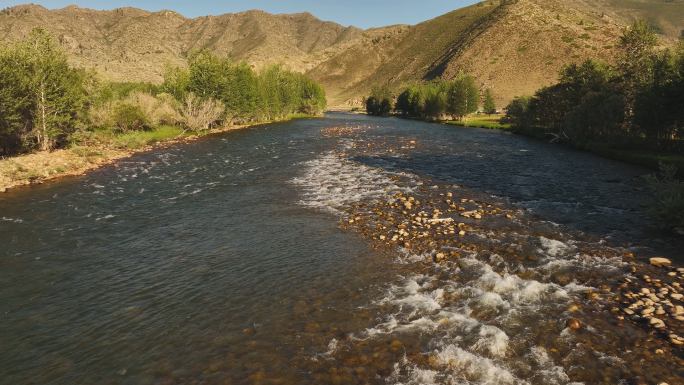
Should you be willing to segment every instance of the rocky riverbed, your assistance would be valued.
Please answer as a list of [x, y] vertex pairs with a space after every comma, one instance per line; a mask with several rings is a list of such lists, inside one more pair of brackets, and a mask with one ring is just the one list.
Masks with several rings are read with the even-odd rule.
[[536, 141], [492, 131], [448, 127], [401, 119], [375, 119], [359, 115], [331, 114], [326, 118], [300, 120], [235, 131], [139, 153], [82, 176], [0, 194], [0, 363], [0, 379], [13, 383], [270, 384], [454, 384], [493, 385], [604, 384], [678, 384], [682, 375], [681, 321], [681, 261], [670, 239], [648, 231], [639, 212], [648, 197], [641, 180], [647, 170]]
[[[383, 335], [400, 335], [412, 342], [407, 343], [400, 338], [392, 343], [406, 352], [403, 360], [395, 364], [394, 380], [418, 384], [426, 378], [436, 382], [462, 378], [473, 382], [494, 383], [490, 373], [498, 373], [501, 383], [581, 383], [678, 384], [684, 374], [684, 294], [684, 270], [665, 258], [645, 258], [624, 245], [610, 245], [604, 240], [544, 223], [530, 215], [524, 207], [516, 207], [466, 187], [408, 173], [385, 174], [388, 195], [337, 206], [345, 212], [339, 226], [369, 239], [375, 249], [405, 257], [399, 258], [410, 266], [411, 274], [419, 277], [416, 291], [396, 303], [391, 300], [381, 301], [380, 306], [394, 315], [373, 330]], [[398, 138], [380, 142], [354, 142], [326, 155], [330, 160], [337, 158], [346, 167], [367, 168], [353, 159], [370, 155], [393, 154], [422, 146], [416, 138]], [[543, 357], [524, 366], [510, 362], [513, 357], [531, 356]], [[434, 303], [432, 308], [423, 308], [410, 301], [426, 301], [418, 298], [423, 292]], [[425, 330], [440, 330], [445, 334], [440, 339], [424, 336]], [[424, 341], [412, 340], [414, 329], [422, 330]], [[327, 129], [348, 133], [366, 127]], [[371, 168], [360, 172], [356, 176], [384, 172]], [[478, 338], [468, 337], [463, 333], [477, 334]], [[454, 321], [455, 313], [463, 319]]]

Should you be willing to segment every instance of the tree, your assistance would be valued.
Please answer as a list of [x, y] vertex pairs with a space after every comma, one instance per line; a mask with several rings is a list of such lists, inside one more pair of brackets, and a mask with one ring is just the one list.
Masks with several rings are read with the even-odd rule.
[[657, 38], [649, 23], [644, 20], [640, 20], [633, 23], [631, 27], [626, 27], [622, 28], [623, 35], [619, 37], [619, 46], [623, 49], [626, 54], [625, 59], [638, 59], [650, 51], [650, 49], [658, 44]]
[[5, 151], [19, 151], [18, 144], [25, 149], [35, 144], [39, 150], [50, 150], [67, 137], [85, 117], [83, 113], [88, 102], [83, 86], [83, 82], [86, 75], [85, 71], [72, 69], [68, 65], [65, 52], [53, 38], [42, 27], [36, 27], [30, 30], [26, 40], [17, 42], [9, 46], [5, 46], [0, 49], [0, 61], [3, 65], [0, 71], [0, 103], [0, 132], [13, 138], [11, 146], [3, 146]]
[[622, 75], [622, 93], [625, 98], [625, 114], [631, 118], [633, 112], [634, 104], [637, 94], [652, 81], [653, 53], [653, 48], [658, 42], [657, 38], [647, 22], [642, 20], [632, 24], [631, 28], [622, 28], [623, 35], [619, 39], [619, 47], [624, 51], [624, 56], [619, 59], [618, 63], [618, 67]]
[[172, 95], [177, 101], [183, 101], [184, 99], [190, 84], [190, 73], [188, 69], [182, 67], [174, 66], [169, 62], [167, 62], [164, 67], [163, 78], [164, 80], [160, 88], [162, 92]]
[[496, 109], [493, 97], [490, 89], [486, 89], [485, 94], [485, 99], [483, 103], [483, 109], [484, 113], [490, 115], [495, 113]]
[[310, 79], [301, 75], [300, 84], [300, 94], [301, 104], [298, 111], [312, 115], [316, 115], [324, 112], [327, 104], [327, 101], [325, 96], [325, 92], [322, 85]]
[[446, 112], [454, 118], [462, 119], [465, 116], [473, 112], [477, 111], [479, 102], [479, 94], [477, 86], [475, 85], [473, 77], [460, 71], [449, 85], [447, 92], [447, 96], [446, 100], [447, 104]]
[[186, 95], [182, 111], [183, 120], [187, 128], [195, 132], [208, 129], [218, 120], [224, 115], [224, 108], [223, 103], [212, 98], [199, 99], [191, 92]]
[[424, 91], [424, 103], [423, 110], [425, 115], [434, 119], [439, 119], [444, 115], [447, 108], [447, 94], [448, 84], [437, 78], [428, 84]]
[[0, 48], [0, 149], [2, 154], [10, 154], [20, 151], [24, 145], [24, 139], [31, 127], [33, 101], [30, 96], [28, 83], [26, 79], [30, 78], [30, 72], [27, 64], [28, 60], [24, 52], [3, 44]]
[[368, 114], [375, 115], [386, 115], [390, 113], [394, 107], [393, 102], [393, 97], [391, 92], [387, 86], [374, 86], [371, 91], [371, 95], [366, 99], [366, 109]]
[[524, 96], [517, 96], [510, 102], [506, 108], [506, 115], [500, 119], [502, 124], [510, 124], [513, 129], [522, 130], [530, 127], [531, 123], [529, 120], [530, 119], [529, 108], [532, 100], [531, 96], [522, 95]]
[[[304, 112], [310, 114], [321, 114], [325, 109], [327, 103], [322, 85], [300, 74], [285, 69], [283, 63], [263, 67], [258, 76], [246, 61], [234, 64], [227, 58], [220, 58], [207, 49], [191, 53], [187, 69], [168, 65], [164, 72], [164, 82], [159, 90], [175, 96], [179, 100], [184, 101], [191, 92], [194, 99], [205, 99], [210, 98], [220, 101], [224, 107], [226, 121], [239, 122], [264, 119], [277, 119], [296, 112]], [[193, 100], [193, 105], [201, 105], [200, 101]]]

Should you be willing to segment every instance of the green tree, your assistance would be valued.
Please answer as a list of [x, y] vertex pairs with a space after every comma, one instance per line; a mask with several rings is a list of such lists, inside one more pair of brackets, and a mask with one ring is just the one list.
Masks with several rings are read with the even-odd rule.
[[522, 96], [517, 96], [510, 102], [506, 108], [506, 115], [499, 120], [503, 124], [508, 124], [515, 130], [521, 131], [531, 126], [529, 108], [532, 100], [531, 96], [524, 95]]
[[374, 86], [371, 91], [371, 95], [366, 99], [366, 109], [368, 114], [375, 115], [387, 115], [392, 111], [394, 107], [393, 102], [393, 98], [392, 94], [390, 90], [387, 86]]
[[395, 112], [399, 112], [403, 115], [408, 115], [409, 113], [410, 106], [409, 101], [409, 91], [408, 89], [404, 89], [398, 96], [397, 98], [397, 102], [395, 104]]
[[300, 104], [299, 111], [311, 115], [317, 115], [322, 113], [325, 111], [327, 102], [324, 89], [322, 85], [300, 74]]
[[446, 112], [454, 118], [462, 119], [465, 116], [473, 112], [477, 111], [479, 103], [479, 94], [477, 86], [475, 85], [473, 77], [460, 71], [449, 85], [447, 92], [446, 99], [447, 105]]
[[190, 85], [190, 74], [189, 69], [172, 65], [169, 61], [165, 65], [163, 73], [163, 82], [160, 88], [161, 92], [167, 93], [173, 96], [177, 101], [183, 101]]
[[682, 141], [684, 137], [684, 46], [680, 43], [680, 48], [676, 51], [665, 50], [655, 55], [653, 62], [653, 79], [651, 84], [636, 95], [634, 106], [634, 127], [638, 134], [645, 137], [652, 147], [670, 151], [684, 151], [684, 145]]
[[490, 89], [486, 89], [485, 94], [485, 98], [483, 104], [483, 112], [486, 114], [490, 115], [495, 113], [496, 109], [493, 97]]
[[425, 116], [435, 119], [440, 119], [445, 113], [447, 109], [447, 90], [449, 85], [440, 79], [438, 78], [430, 82], [424, 89], [424, 100], [423, 111]]
[[631, 118], [637, 94], [639, 93], [652, 82], [653, 54], [653, 47], [658, 44], [657, 38], [650, 26], [648, 22], [642, 20], [633, 23], [631, 27], [622, 29], [623, 34], [619, 39], [619, 47], [623, 50], [624, 54], [618, 61], [618, 67], [622, 75], [622, 93], [625, 99], [625, 112], [628, 117]]
[[16, 49], [12, 46], [4, 44], [0, 46], [0, 149], [3, 155], [18, 152], [24, 147], [24, 139], [31, 127], [33, 103], [29, 90], [29, 85], [26, 80], [30, 78], [30, 70], [28, 64], [28, 59], [25, 52]]
[[648, 206], [647, 214], [656, 224], [660, 229], [667, 230], [684, 227], [684, 183], [676, 178], [677, 168], [673, 165], [667, 165], [661, 162], [659, 165], [660, 171], [660, 178], [656, 175], [647, 175], [645, 179], [652, 191], [654, 200]]
[[[72, 69], [68, 65], [65, 52], [53, 38], [42, 27], [35, 27], [30, 31], [26, 40], [17, 42], [9, 46], [5, 46], [0, 49], [0, 62], [7, 64], [0, 72], [2, 87], [0, 94], [2, 105], [0, 109], [0, 129], [4, 134], [18, 138], [22, 148], [26, 149], [34, 144], [41, 150], [49, 150], [65, 140], [68, 135], [75, 130], [80, 121], [86, 118], [84, 112], [88, 101], [82, 84], [86, 75], [85, 71]], [[20, 151], [19, 147], [11, 151]]]

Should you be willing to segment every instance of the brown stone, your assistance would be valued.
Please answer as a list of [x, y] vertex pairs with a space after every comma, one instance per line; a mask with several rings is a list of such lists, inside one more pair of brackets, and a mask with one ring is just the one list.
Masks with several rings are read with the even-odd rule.
[[570, 318], [566, 323], [566, 326], [572, 329], [578, 329], [582, 328], [582, 325], [580, 321], [574, 318]]

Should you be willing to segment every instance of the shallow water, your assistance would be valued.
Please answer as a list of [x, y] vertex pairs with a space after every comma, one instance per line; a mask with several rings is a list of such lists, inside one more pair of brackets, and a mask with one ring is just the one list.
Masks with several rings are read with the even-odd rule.
[[[585, 257], [579, 251], [586, 248], [677, 258], [679, 244], [646, 230], [640, 207], [650, 196], [639, 178], [649, 170], [495, 131], [455, 128], [412, 121], [332, 113], [324, 119], [299, 120], [215, 135], [184, 145], [150, 151], [81, 177], [10, 191], [0, 197], [0, 383], [361, 383], [543, 384], [602, 381], [613, 384], [637, 373], [611, 347], [614, 341], [588, 328], [590, 336], [577, 337], [563, 327], [566, 309], [586, 288], [623, 275], [621, 258]], [[347, 226], [350, 213], [363, 205], [392, 200], [396, 193], [433, 195], [432, 183], [455, 186], [453, 194], [520, 210], [514, 227], [493, 220], [490, 232], [470, 233], [471, 242], [491, 248], [485, 252], [473, 250], [449, 265], [423, 265], [424, 256], [401, 247], [377, 247], [377, 240]], [[491, 252], [496, 247], [535, 256], [534, 262], [521, 262], [503, 252]], [[577, 274], [588, 277], [582, 282], [562, 280], [559, 275]], [[339, 137], [326, 127], [349, 126]], [[594, 341], [593, 348], [577, 347], [578, 339]]]

